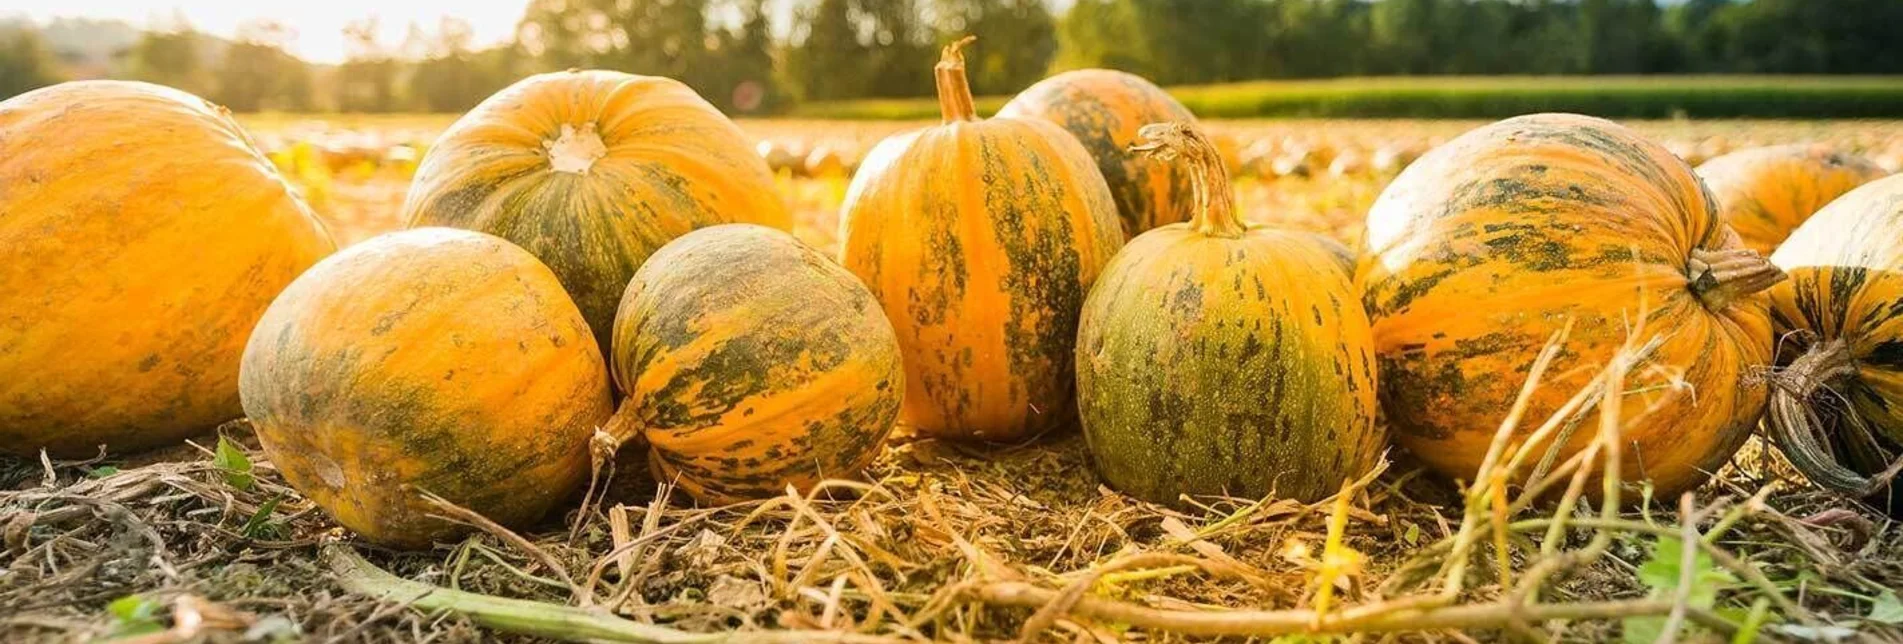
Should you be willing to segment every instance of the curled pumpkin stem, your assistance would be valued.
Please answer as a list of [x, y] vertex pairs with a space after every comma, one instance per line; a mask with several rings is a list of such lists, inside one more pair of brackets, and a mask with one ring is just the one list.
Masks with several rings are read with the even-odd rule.
[[963, 48], [976, 40], [976, 36], [967, 36], [945, 46], [941, 52], [941, 59], [934, 67], [936, 86], [943, 122], [948, 124], [953, 122], [977, 120], [975, 105], [966, 72]]
[[1785, 273], [1756, 251], [1745, 249], [1714, 250], [1693, 248], [1687, 266], [1689, 287], [1710, 311], [1721, 311], [1740, 298], [1763, 291], [1788, 278]]
[[1214, 145], [1191, 124], [1179, 122], [1163, 122], [1142, 126], [1129, 150], [1161, 161], [1172, 162], [1180, 160], [1190, 165], [1189, 174], [1195, 207], [1189, 227], [1207, 237], [1240, 238], [1248, 229], [1237, 214], [1224, 162]]
[[1900, 459], [1875, 476], [1868, 476], [1840, 460], [1839, 454], [1845, 452], [1871, 452], [1854, 460], [1880, 463], [1888, 458], [1870, 441], [1856, 441], [1842, 433], [1866, 431], [1857, 426], [1853, 410], [1844, 410], [1838, 422], [1832, 422], [1818, 412], [1819, 407], [1835, 404], [1826, 398], [1835, 396], [1830, 384], [1853, 374], [1854, 368], [1848, 346], [1839, 338], [1814, 346], [1782, 370], [1774, 380], [1769, 403], [1768, 430], [1775, 442], [1796, 468], [1814, 483], [1840, 493], [1861, 497], [1874, 495], [1888, 485], [1903, 463]]

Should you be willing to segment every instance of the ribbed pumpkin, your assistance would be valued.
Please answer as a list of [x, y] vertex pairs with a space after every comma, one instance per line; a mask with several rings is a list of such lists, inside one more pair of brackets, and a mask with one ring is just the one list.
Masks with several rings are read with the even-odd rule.
[[1184, 123], [1146, 125], [1138, 149], [1189, 167], [1198, 212], [1189, 222], [1169, 225], [1139, 235], [1116, 255], [1091, 293], [1082, 314], [1076, 356], [1080, 418], [1097, 470], [1112, 487], [1151, 502], [1176, 504], [1182, 495], [1276, 496], [1310, 502], [1334, 493], [1345, 479], [1361, 476], [1374, 464], [1386, 442], [1374, 423], [1376, 400], [1370, 325], [1335, 251], [1309, 233], [1279, 231], [1244, 221], [1236, 213], [1222, 160], [1206, 138]]
[[179, 90], [138, 82], [84, 81], [51, 86], [0, 102], [0, 450], [29, 457], [43, 448], [60, 457], [92, 457], [101, 444], [118, 453], [172, 443], [240, 416], [237, 368], [246, 337], [274, 296], [301, 272], [335, 249], [328, 234], [224, 109]]
[[627, 395], [612, 431], [626, 439], [638, 430], [645, 438], [657, 480], [672, 481], [699, 500], [716, 503], [783, 494], [789, 484], [803, 489], [825, 478], [851, 478], [875, 456], [897, 417], [904, 388], [904, 372], [898, 341], [879, 304], [857, 278], [820, 253], [783, 232], [755, 225], [735, 224], [701, 229], [661, 248], [630, 283], [616, 320], [613, 367], [616, 380]]
[[1768, 255], [1794, 230], [1815, 212], [1851, 189], [1888, 174], [1871, 161], [1821, 145], [1796, 144], [1742, 150], [1711, 159], [1695, 169], [1716, 197], [1722, 218], [1737, 232], [1746, 247]]
[[1358, 258], [1353, 250], [1332, 237], [1318, 233], [1297, 233], [1307, 237], [1317, 246], [1327, 252], [1335, 261], [1335, 264], [1351, 281], [1354, 275]]
[[[1734, 453], [1763, 412], [1766, 391], [1758, 369], [1770, 359], [1771, 334], [1764, 291], [1784, 275], [1749, 249], [1721, 222], [1706, 190], [1685, 163], [1659, 146], [1610, 121], [1574, 115], [1542, 114], [1509, 119], [1468, 132], [1413, 163], [1378, 198], [1369, 215], [1366, 249], [1359, 278], [1374, 328], [1383, 403], [1399, 442], [1445, 475], [1471, 480], [1538, 354], [1558, 331], [1571, 325], [1564, 351], [1540, 384], [1516, 436], [1523, 438], [1595, 376], [1637, 327], [1644, 329], [1640, 342], [1661, 341], [1631, 372], [1622, 400], [1625, 420], [1622, 472], [1630, 480], [1650, 479], [1666, 497], [1696, 485]], [[1592, 440], [1593, 431], [1578, 431], [1559, 449], [1562, 460]]]
[[601, 346], [607, 347], [620, 296], [633, 273], [658, 247], [691, 230], [720, 223], [748, 222], [788, 229], [791, 221], [773, 186], [772, 172], [735, 125], [688, 87], [672, 79], [595, 70], [548, 73], [529, 77], [493, 95], [457, 121], [433, 144], [420, 166], [402, 210], [409, 226], [453, 226], [499, 235], [527, 249], [554, 270], [589, 322]]
[[[1883, 482], [1876, 477], [1903, 455], [1903, 176], [1881, 179], [1851, 191], [1810, 217], [1779, 249], [1771, 260], [1790, 275], [1792, 280], [1771, 289], [1772, 317], [1778, 337], [1778, 371], [1772, 391], [1767, 428], [1794, 465], [1815, 483], [1841, 492], [1863, 496], [1881, 496]], [[1903, 509], [1903, 499], [1891, 498], [1892, 509]]]
[[1060, 128], [1040, 120], [1001, 118], [980, 121], [975, 115], [960, 48], [967, 40], [946, 47], [936, 70], [943, 124], [920, 131], [889, 163], [864, 165], [842, 210], [843, 263], [872, 289], [895, 327], [905, 355], [906, 377], [903, 418], [925, 434], [1006, 442], [1038, 433], [1074, 419], [1072, 359], [1077, 317], [1090, 287], [1123, 240], [1112, 196], [1082, 145]]
[[1127, 153], [1129, 146], [1136, 141], [1139, 127], [1159, 122], [1194, 123], [1195, 116], [1169, 94], [1147, 80], [1125, 72], [1103, 69], [1084, 69], [1061, 73], [1036, 83], [1016, 96], [999, 111], [998, 117], [1042, 119], [1058, 125], [1082, 142], [1110, 187], [1127, 238], [1166, 224], [1188, 221], [1195, 213], [1188, 167]]
[[442, 513], [419, 496], [426, 490], [507, 526], [533, 521], [568, 494], [589, 470], [588, 443], [594, 429], [608, 422], [612, 409], [606, 366], [585, 322], [550, 270], [521, 248], [490, 235], [448, 228], [420, 228], [373, 237], [326, 259], [297, 279], [265, 313], [243, 354], [242, 400], [266, 453], [290, 484], [344, 525], [374, 542], [417, 549], [464, 531], [461, 526], [428, 516]]

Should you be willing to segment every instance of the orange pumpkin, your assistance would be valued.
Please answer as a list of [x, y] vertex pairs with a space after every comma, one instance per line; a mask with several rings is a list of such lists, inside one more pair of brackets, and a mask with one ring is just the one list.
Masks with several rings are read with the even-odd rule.
[[631, 280], [617, 318], [613, 364], [615, 379], [627, 396], [612, 431], [626, 438], [637, 429], [645, 439], [657, 480], [674, 481], [696, 499], [716, 503], [783, 494], [789, 484], [803, 489], [825, 478], [852, 477], [875, 456], [898, 415], [905, 379], [898, 341], [879, 304], [851, 273], [786, 233], [755, 225], [733, 224], [693, 232], [662, 248]]
[[1089, 288], [1123, 240], [1112, 195], [1081, 144], [1058, 127], [1041, 120], [975, 117], [959, 43], [946, 47], [936, 72], [944, 124], [920, 131], [889, 161], [868, 161], [857, 175], [842, 211], [843, 263], [869, 286], [894, 324], [905, 356], [907, 390], [902, 417], [924, 433], [1005, 442], [1040, 432], [1073, 418], [1072, 350], [1079, 311]]
[[[1633, 369], [1621, 401], [1626, 422], [1621, 472], [1631, 480], [1650, 479], [1665, 496], [1695, 486], [1732, 455], [1763, 413], [1766, 391], [1758, 370], [1770, 360], [1771, 334], [1764, 291], [1784, 275], [1740, 242], [1718, 217], [1708, 194], [1686, 164], [1663, 148], [1610, 121], [1574, 115], [1542, 114], [1509, 119], [1468, 132], [1410, 165], [1378, 199], [1369, 214], [1366, 251], [1358, 276], [1373, 324], [1384, 408], [1399, 442], [1445, 475], [1471, 480], [1539, 352], [1558, 331], [1571, 325], [1563, 353], [1537, 389], [1515, 437], [1521, 439], [1587, 384], [1636, 329], [1658, 345]], [[1562, 460], [1591, 442], [1593, 432], [1583, 430], [1559, 446]]]
[[1797, 144], [1743, 150], [1714, 158], [1697, 167], [1697, 172], [1707, 184], [1717, 201], [1722, 217], [1739, 235], [1747, 248], [1769, 255], [1794, 230], [1815, 212], [1841, 195], [1858, 186], [1886, 175], [1885, 171], [1869, 160], [1820, 145]]
[[454, 226], [496, 234], [524, 247], [553, 269], [590, 323], [601, 346], [607, 346], [615, 311], [629, 278], [651, 253], [674, 238], [700, 227], [731, 222], [757, 223], [788, 229], [791, 221], [773, 186], [773, 173], [737, 127], [688, 87], [672, 79], [596, 70], [532, 75], [489, 98], [454, 123], [426, 153], [402, 210], [409, 226]]
[[1139, 76], [1115, 70], [1086, 69], [1066, 72], [1045, 79], [1024, 90], [1000, 110], [998, 117], [1042, 119], [1057, 124], [1082, 142], [1111, 189], [1126, 236], [1131, 237], [1158, 226], [1190, 220], [1195, 211], [1189, 173], [1186, 167], [1128, 153], [1129, 146], [1136, 142], [1139, 128], [1149, 123], [1168, 122], [1194, 123], [1194, 115], [1166, 92]]
[[610, 419], [611, 403], [607, 370], [588, 326], [551, 271], [521, 248], [490, 235], [448, 228], [420, 228], [377, 236], [335, 254], [299, 277], [265, 313], [243, 354], [242, 400], [266, 453], [290, 484], [344, 525], [375, 542], [414, 549], [464, 532], [464, 527], [431, 517], [439, 511], [419, 496], [425, 490], [505, 525], [518, 526], [534, 520], [566, 496], [589, 470], [588, 443], [593, 431]]
[[1376, 397], [1369, 325], [1333, 242], [1309, 233], [1283, 231], [1244, 221], [1236, 210], [1220, 155], [1207, 138], [1184, 123], [1146, 125], [1140, 132], [1140, 150], [1190, 168], [1199, 211], [1190, 222], [1165, 226], [1137, 236], [1114, 258], [1085, 303], [1076, 350], [1080, 420], [1097, 470], [1113, 488], [1155, 503], [1180, 504], [1183, 495], [1276, 496], [1311, 502], [1336, 492], [1344, 479], [1362, 477], [1378, 460], [1387, 443], [1375, 419]]
[[0, 450], [22, 455], [92, 456], [102, 444], [117, 452], [172, 443], [240, 416], [237, 368], [246, 337], [272, 299], [297, 275], [335, 248], [311, 212], [223, 109], [178, 90], [138, 82], [84, 81], [51, 86], [0, 102], [0, 296]]
[[1903, 457], [1903, 218], [1903, 177], [1889, 177], [1855, 188], [1816, 213], [1790, 236], [1771, 259], [1793, 278], [1771, 290], [1772, 313], [1778, 344], [1777, 371], [1766, 426], [1794, 466], [1819, 485], [1844, 493], [1888, 501], [1893, 512], [1903, 511], [1903, 496], [1880, 476]]

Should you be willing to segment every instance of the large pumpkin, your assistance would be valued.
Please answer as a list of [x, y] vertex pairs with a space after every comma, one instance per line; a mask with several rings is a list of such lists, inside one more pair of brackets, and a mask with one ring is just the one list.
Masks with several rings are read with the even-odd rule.
[[660, 246], [693, 229], [722, 223], [751, 222], [787, 229], [791, 222], [773, 187], [772, 173], [737, 127], [688, 87], [672, 79], [596, 70], [533, 75], [497, 93], [463, 116], [433, 144], [421, 164], [402, 210], [409, 226], [452, 226], [496, 234], [524, 247], [552, 268], [589, 322], [601, 346], [606, 347], [622, 291], [635, 270]]
[[548, 268], [514, 244], [485, 234], [448, 228], [422, 228], [376, 236], [328, 258], [298, 278], [266, 312], [245, 350], [242, 371], [243, 403], [267, 454], [289, 483], [345, 526], [378, 543], [405, 548], [423, 547], [461, 532], [460, 526], [430, 516], [443, 513], [420, 497], [425, 490], [508, 526], [532, 521], [567, 495], [588, 471], [589, 436], [609, 419], [612, 402], [606, 367], [583, 318]]
[[1157, 124], [1143, 128], [1141, 149], [1190, 168], [1198, 212], [1190, 222], [1168, 225], [1138, 236], [1116, 255], [1091, 293], [1082, 314], [1076, 354], [1080, 418], [1097, 470], [1112, 487], [1151, 502], [1177, 504], [1182, 495], [1276, 496], [1312, 502], [1335, 492], [1344, 479], [1360, 477], [1376, 462], [1386, 442], [1374, 423], [1376, 400], [1370, 326], [1335, 249], [1312, 234], [1276, 230], [1243, 221], [1235, 210], [1221, 157], [1205, 137], [1186, 124]]
[[827, 477], [852, 477], [874, 457], [898, 415], [905, 380], [898, 340], [878, 303], [853, 274], [786, 233], [755, 225], [736, 224], [712, 227], [686, 235], [658, 251], [629, 284], [616, 322], [613, 367], [616, 381], [628, 395], [616, 421], [617, 433], [642, 432], [657, 479], [674, 482], [697, 499], [717, 503], [782, 494], [788, 485], [804, 488]]
[[1082, 145], [1055, 125], [1039, 120], [975, 117], [959, 43], [946, 47], [936, 71], [944, 124], [922, 130], [888, 163], [867, 163], [857, 175], [842, 211], [842, 262], [871, 288], [897, 330], [907, 370], [903, 417], [923, 433], [1005, 442], [1043, 431], [1074, 418], [1072, 360], [1077, 317], [1089, 288], [1123, 239], [1111, 195]]
[[997, 117], [1042, 119], [1057, 124], [1083, 143], [1111, 190], [1127, 237], [1167, 224], [1187, 221], [1195, 214], [1189, 167], [1128, 153], [1128, 147], [1137, 140], [1138, 129], [1146, 124], [1161, 122], [1195, 123], [1193, 114], [1166, 92], [1139, 76], [1115, 70], [1087, 69], [1061, 73], [1030, 86], [1003, 107]]
[[56, 85], [0, 101], [0, 451], [29, 456], [43, 449], [64, 457], [93, 456], [101, 444], [120, 452], [175, 442], [240, 416], [237, 368], [246, 337], [272, 299], [298, 274], [334, 249], [331, 238], [224, 109], [175, 89], [137, 82], [85, 81]]
[[[1650, 479], [1665, 496], [1690, 488], [1730, 457], [1764, 411], [1765, 389], [1760, 369], [1770, 358], [1771, 333], [1763, 290], [1784, 276], [1767, 261], [1739, 245], [1690, 167], [1666, 150], [1609, 121], [1576, 115], [1543, 114], [1513, 118], [1467, 132], [1408, 167], [1371, 208], [1359, 279], [1373, 324], [1384, 407], [1399, 442], [1445, 475], [1471, 480], [1539, 352], [1559, 330], [1571, 326], [1564, 352], [1540, 384], [1514, 436], [1522, 439], [1591, 380], [1635, 330], [1640, 344], [1659, 342], [1632, 370], [1622, 400], [1626, 443], [1621, 471], [1629, 480]], [[1594, 431], [1575, 431], [1558, 452], [1563, 460], [1592, 440]]]
[[[1771, 290], [1772, 314], [1778, 339], [1777, 373], [1772, 391], [1768, 428], [1794, 465], [1814, 482], [1841, 492], [1865, 496], [1878, 494], [1884, 486], [1879, 476], [1903, 454], [1903, 176], [1882, 179], [1851, 191], [1810, 217], [1779, 249], [1771, 260], [1792, 277]], [[1903, 500], [1892, 498], [1893, 508], [1903, 508]]]
[[1888, 174], [1871, 161], [1821, 145], [1796, 144], [1743, 150], [1709, 160], [1696, 169], [1716, 198], [1722, 218], [1737, 232], [1746, 247], [1768, 255], [1794, 230], [1815, 212], [1851, 189]]

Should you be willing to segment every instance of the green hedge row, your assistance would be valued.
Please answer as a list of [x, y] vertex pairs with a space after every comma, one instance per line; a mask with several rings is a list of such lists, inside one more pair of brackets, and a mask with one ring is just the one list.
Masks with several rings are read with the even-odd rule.
[[[1355, 78], [1306, 81], [1264, 81], [1170, 88], [1171, 94], [1204, 118], [1306, 117], [1321, 118], [1498, 118], [1534, 112], [1564, 111], [1618, 118], [1903, 118], [1903, 77], [1737, 76], [1620, 76], [1616, 77], [1433, 77]], [[933, 119], [939, 114], [933, 99], [810, 102], [795, 108], [791, 116], [830, 119]], [[984, 97], [977, 102], [981, 112], [990, 113], [1003, 104], [1005, 97]]]

